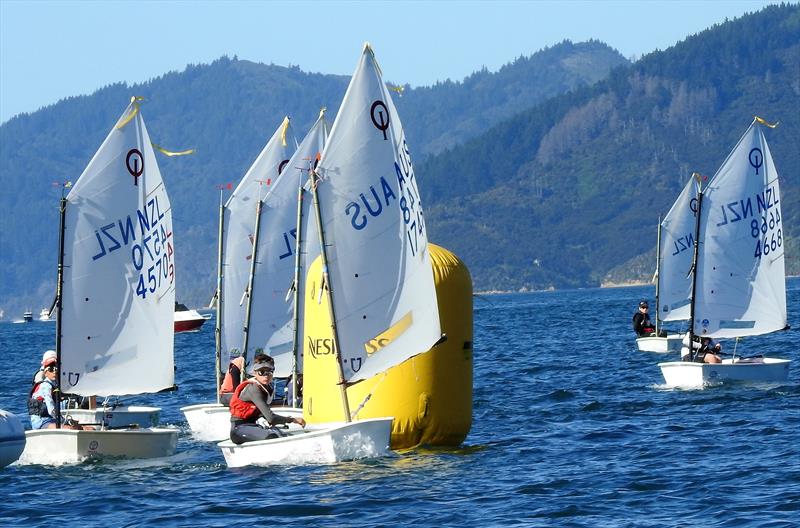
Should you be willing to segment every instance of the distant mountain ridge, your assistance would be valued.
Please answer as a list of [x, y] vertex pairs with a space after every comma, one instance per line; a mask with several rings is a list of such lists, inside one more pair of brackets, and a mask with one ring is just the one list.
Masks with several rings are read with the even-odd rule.
[[[7, 213], [0, 235], [0, 262], [6, 274], [0, 286], [0, 305], [10, 316], [26, 307], [46, 306], [52, 301], [55, 279], [58, 192], [51, 182], [76, 180], [133, 94], [145, 97], [142, 111], [153, 141], [171, 149], [196, 148], [195, 156], [158, 159], [173, 205], [179, 299], [193, 306], [207, 301], [214, 286], [218, 184], [238, 181], [285, 115], [290, 114], [299, 140], [324, 106], [332, 123], [350, 77], [302, 72], [299, 67], [265, 65], [224, 57], [208, 65], [194, 65], [138, 85], [112, 84], [88, 96], [68, 98], [34, 113], [18, 115], [0, 126], [0, 184], [5, 191], [0, 196], [0, 204]], [[566, 41], [527, 57], [520, 58], [495, 73], [480, 71], [461, 82], [446, 81], [432, 87], [406, 88], [396, 100], [417, 164], [430, 155], [479, 136], [485, 129], [520, 111], [571, 89], [593, 83], [627, 61], [615, 51], [600, 42], [576, 43]]]

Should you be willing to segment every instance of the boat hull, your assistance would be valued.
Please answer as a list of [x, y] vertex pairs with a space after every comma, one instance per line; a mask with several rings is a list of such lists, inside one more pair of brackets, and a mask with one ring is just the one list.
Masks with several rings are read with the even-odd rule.
[[99, 408], [93, 410], [85, 409], [69, 409], [62, 411], [65, 416], [70, 416], [82, 424], [102, 424], [109, 428], [121, 428], [135, 425], [141, 428], [150, 428], [157, 427], [160, 419], [161, 408], [141, 406], [117, 406], [119, 407], [105, 409]]
[[178, 311], [174, 312], [174, 333], [195, 330], [201, 327], [208, 318], [205, 317], [195, 310], [189, 310], [187, 311]]
[[20, 456], [24, 449], [26, 441], [24, 429], [22, 424], [18, 418], [13, 414], [0, 410], [0, 468], [7, 466], [17, 460]]
[[[194, 437], [198, 440], [216, 442], [223, 441], [230, 438], [230, 413], [228, 408], [220, 404], [211, 403], [187, 406], [180, 409], [184, 414]], [[271, 407], [272, 412], [279, 415], [294, 417], [303, 417], [302, 408], [282, 407]], [[301, 428], [295, 424], [290, 424], [290, 429]]]
[[688, 362], [683, 361], [659, 363], [666, 385], [670, 387], [695, 388], [727, 382], [785, 382], [788, 378], [790, 360], [771, 358], [759, 358], [755, 360], [725, 359], [722, 363], [711, 364]]
[[176, 429], [160, 429], [89, 430], [45, 429], [25, 432], [26, 440], [25, 448], [19, 460], [22, 464], [34, 464], [55, 465], [79, 463], [89, 459], [123, 458], [134, 459], [144, 459], [171, 456], [176, 450], [178, 433]]
[[386, 455], [389, 451], [392, 423], [392, 418], [375, 418], [345, 423], [318, 424], [303, 430], [292, 431], [289, 436], [237, 445], [228, 440], [218, 444], [229, 467], [283, 465], [328, 464], [364, 458], [372, 458]]
[[637, 349], [644, 352], [663, 353], [676, 352], [680, 351], [683, 335], [673, 334], [666, 337], [659, 337], [653, 336], [636, 338]]

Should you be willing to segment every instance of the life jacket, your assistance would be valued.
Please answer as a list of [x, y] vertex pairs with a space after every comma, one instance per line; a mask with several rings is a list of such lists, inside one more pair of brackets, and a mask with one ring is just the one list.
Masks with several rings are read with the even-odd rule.
[[[258, 385], [254, 380], [246, 380], [237, 386], [232, 395], [229, 407], [230, 411], [232, 417], [241, 420], [246, 420], [257, 419], [260, 414], [259, 410], [255, 403], [241, 400], [240, 395], [243, 389], [252, 383]], [[272, 392], [267, 387], [267, 404], [271, 403], [273, 398]]]
[[52, 417], [49, 413], [46, 403], [43, 396], [32, 397], [43, 383], [47, 383], [51, 385], [51, 391], [52, 389], [52, 383], [46, 379], [45, 380], [34, 383], [29, 395], [27, 404], [28, 408], [28, 414], [32, 416], [38, 416], [43, 418], [48, 417]]
[[231, 366], [235, 366], [239, 369], [240, 375], [240, 379], [244, 370], [244, 362], [242, 357], [238, 357], [233, 359], [230, 363], [227, 371], [224, 378], [220, 389], [220, 393], [229, 393], [233, 392], [236, 387], [234, 387], [233, 376], [231, 370]]

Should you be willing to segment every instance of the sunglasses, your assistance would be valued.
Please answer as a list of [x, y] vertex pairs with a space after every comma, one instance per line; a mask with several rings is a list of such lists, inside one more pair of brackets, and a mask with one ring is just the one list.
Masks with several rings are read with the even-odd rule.
[[275, 369], [263, 368], [255, 371], [256, 374], [261, 376], [265, 376], [273, 374], [274, 370]]
[[44, 370], [48, 372], [54, 372], [58, 369], [57, 368], [56, 366], [49, 366], [44, 369]]

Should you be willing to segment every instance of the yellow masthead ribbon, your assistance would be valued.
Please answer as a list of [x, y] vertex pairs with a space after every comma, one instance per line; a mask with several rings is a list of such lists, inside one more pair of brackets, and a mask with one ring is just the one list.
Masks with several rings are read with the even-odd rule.
[[155, 143], [151, 142], [151, 145], [157, 150], [165, 155], [169, 157], [178, 156], [182, 156], [192, 154], [195, 152], [195, 149], [189, 149], [182, 151], [171, 151], [167, 150], [160, 146]]
[[286, 137], [287, 131], [290, 123], [290, 119], [287, 115], [284, 119], [281, 126], [282, 126], [281, 135], [282, 146], [287, 146]]
[[767, 121], [762, 118], [758, 116], [754, 116], [754, 121], [755, 121], [761, 124], [770, 128], [776, 128], [779, 124], [779, 122], [776, 122], [773, 124], [768, 123]]
[[131, 96], [130, 104], [133, 108], [129, 114], [122, 119], [118, 123], [115, 128], [119, 130], [129, 123], [136, 115], [139, 111], [139, 103], [145, 99], [140, 96]]

